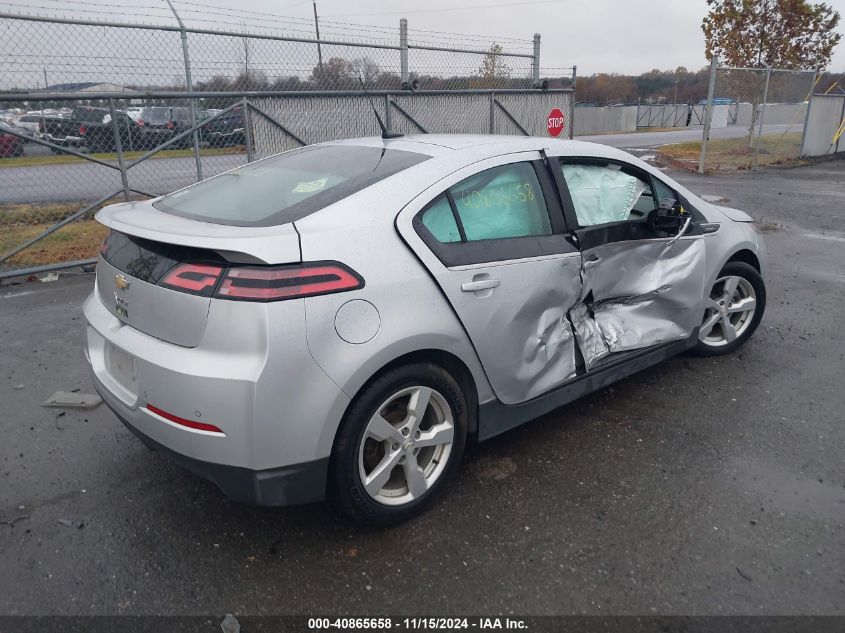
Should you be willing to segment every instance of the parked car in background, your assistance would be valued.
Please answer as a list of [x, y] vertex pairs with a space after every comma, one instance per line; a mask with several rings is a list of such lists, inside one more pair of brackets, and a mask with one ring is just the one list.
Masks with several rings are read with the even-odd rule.
[[240, 107], [236, 107], [231, 111], [221, 116], [206, 123], [202, 128], [202, 139], [207, 142], [210, 147], [225, 147], [245, 144], [245, 139], [244, 118]]
[[23, 135], [25, 138], [20, 139], [25, 143], [29, 142], [28, 139], [31, 135], [31, 131], [27, 129], [20, 126], [13, 120], [0, 120], [0, 128], [2, 128], [15, 133], [15, 135]]
[[26, 131], [28, 135], [33, 137], [38, 135], [40, 127], [40, 123], [44, 116], [40, 114], [25, 114], [15, 119], [14, 122], [18, 127]]
[[24, 155], [24, 140], [18, 136], [8, 133], [7, 129], [14, 127], [8, 124], [0, 123], [0, 158], [18, 157]]
[[[425, 135], [389, 139], [363, 138], [304, 147], [260, 160], [156, 199], [106, 206], [95, 217], [111, 231], [101, 247], [94, 289], [82, 308], [87, 322], [85, 354], [102, 399], [138, 438], [213, 481], [237, 501], [276, 505], [317, 501], [330, 494], [353, 518], [380, 526], [406, 520], [423, 510], [457, 470], [467, 441], [488, 439], [618, 380], [686, 350], [710, 357], [734, 352], [752, 336], [766, 308], [766, 250], [747, 213], [705, 202], [658, 169], [619, 149], [586, 142], [511, 136]], [[678, 384], [651, 401], [671, 409], [675, 398], [707, 400], [706, 388]]]
[[126, 107], [125, 111], [128, 117], [132, 119], [133, 121], [137, 121], [141, 116], [143, 109], [142, 107]]
[[[175, 136], [191, 128], [191, 116], [189, 107], [172, 107], [155, 106], [143, 108], [135, 122], [137, 127], [139, 142], [144, 149], [148, 150], [164, 143]], [[192, 135], [188, 135], [175, 144], [180, 147], [189, 147], [192, 143]]]
[[[85, 148], [92, 152], [115, 152], [116, 146], [110, 109], [88, 106], [76, 106], [68, 118], [46, 118], [42, 120], [41, 132], [42, 138], [62, 147]], [[129, 150], [136, 144], [135, 124], [123, 111], [116, 111], [118, 131], [124, 149]]]

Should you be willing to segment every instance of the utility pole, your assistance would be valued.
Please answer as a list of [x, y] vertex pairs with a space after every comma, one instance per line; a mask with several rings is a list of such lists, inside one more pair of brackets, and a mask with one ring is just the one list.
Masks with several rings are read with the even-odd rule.
[[677, 96], [678, 86], [679, 80], [676, 78], [674, 82], [674, 93], [673, 100], [672, 104], [675, 105], [677, 104]]
[[48, 83], [46, 67], [43, 67], [44, 80], [45, 84], [45, 90], [48, 89]]
[[313, 0], [313, 7], [315, 26], [316, 37], [317, 41], [318, 59], [318, 68], [319, 66], [321, 77], [322, 75], [323, 67], [321, 47], [320, 41], [319, 24], [317, 10], [316, 0]]

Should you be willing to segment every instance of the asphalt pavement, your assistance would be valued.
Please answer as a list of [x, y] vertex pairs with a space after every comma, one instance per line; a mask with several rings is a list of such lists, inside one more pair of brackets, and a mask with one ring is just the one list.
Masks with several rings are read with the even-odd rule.
[[[122, 189], [121, 177], [118, 170], [80, 159], [71, 163], [9, 167], [0, 166], [0, 203], [45, 202], [80, 200], [93, 201]], [[149, 159], [128, 170], [130, 187], [152, 194], [159, 195], [196, 183], [196, 165], [193, 157]], [[624, 148], [653, 148], [661, 145], [701, 140], [702, 131], [700, 125], [686, 129], [657, 132], [644, 132], [582, 136], [577, 139]], [[246, 163], [246, 154], [229, 154], [202, 157], [203, 176], [207, 178]], [[737, 138], [748, 134], [744, 126], [731, 126], [726, 128], [712, 130], [710, 138]], [[772, 124], [764, 127], [764, 134], [778, 134], [786, 131], [801, 132], [803, 125]], [[31, 143], [26, 150], [27, 154], [44, 155], [44, 148]]]
[[759, 331], [740, 352], [717, 360], [681, 356], [616, 384], [471, 450], [449, 493], [418, 519], [388, 530], [366, 529], [345, 521], [327, 504], [275, 509], [241, 506], [226, 499], [216, 488], [142, 446], [105, 407], [64, 413], [41, 405], [56, 390], [92, 391], [82, 354], [83, 324], [80, 305], [93, 286], [89, 274], [69, 274], [52, 283], [30, 282], [0, 290], [0, 614], [480, 614], [845, 614], [845, 392], [842, 377], [845, 355], [845, 160], [805, 167], [702, 177], [681, 173], [678, 178], [698, 193], [717, 195], [754, 215], [769, 247], [768, 307]]

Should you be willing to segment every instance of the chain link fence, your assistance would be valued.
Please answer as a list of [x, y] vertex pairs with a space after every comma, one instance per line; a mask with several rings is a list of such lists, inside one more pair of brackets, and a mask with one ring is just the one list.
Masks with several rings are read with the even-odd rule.
[[0, 11], [0, 55], [5, 71], [0, 77], [0, 91], [75, 90], [106, 84], [114, 91], [190, 90], [207, 91], [306, 90], [358, 90], [361, 76], [370, 89], [395, 89], [413, 84], [421, 89], [530, 88], [539, 82], [539, 36], [528, 40], [429, 33], [409, 29], [405, 19], [392, 31], [359, 25], [333, 25], [318, 38], [301, 28], [274, 27], [270, 17], [267, 24], [226, 23], [214, 30], [207, 28], [207, 19], [182, 21], [179, 15], [192, 9], [181, 8], [170, 17], [178, 23], [152, 25], [126, 21], [90, 21], [75, 17], [33, 16]]
[[[29, 96], [5, 97], [11, 104], [21, 98], [38, 112], [59, 104], [68, 116], [39, 115], [40, 133], [29, 137], [25, 131], [7, 128], [6, 133], [27, 149], [24, 155], [0, 160], [0, 278], [30, 274], [92, 262], [105, 230], [91, 218], [105, 204], [154, 198], [255, 160], [304, 145], [341, 138], [380, 134], [373, 107], [392, 130], [406, 134], [442, 132], [451, 133], [545, 134], [547, 114], [555, 107], [571, 113], [573, 98], [572, 90], [470, 90], [380, 91], [198, 93], [155, 93], [139, 98], [96, 93], [69, 95], [39, 101]], [[188, 114], [193, 109], [200, 119], [193, 125]], [[571, 135], [569, 123], [562, 135]]]
[[[792, 70], [772, 68], [742, 68], [719, 66], [715, 57], [711, 67], [711, 76], [707, 102], [693, 109], [693, 119], [699, 120], [704, 126], [699, 163], [699, 172], [722, 168], [741, 169], [754, 169], [762, 165], [777, 164], [800, 157], [804, 126], [809, 104], [819, 75], [814, 70]], [[714, 131], [733, 128], [727, 132]]]
[[[404, 133], [451, 132], [542, 133], [551, 106], [572, 112], [571, 88], [540, 91], [540, 39], [504, 38], [413, 29], [402, 19], [396, 29], [326, 20], [314, 21], [243, 9], [215, 7], [191, 0], [149, 0], [143, 7], [117, 0], [106, 9], [82, 0], [38, 0], [10, 0], [0, 11], [0, 57], [5, 71], [0, 81], [0, 278], [91, 262], [104, 231], [91, 217], [102, 205], [159, 196], [270, 154], [319, 141], [378, 133], [369, 100], [362, 90], [362, 80], [376, 107], [393, 128]], [[150, 23], [139, 22], [139, 9]]]

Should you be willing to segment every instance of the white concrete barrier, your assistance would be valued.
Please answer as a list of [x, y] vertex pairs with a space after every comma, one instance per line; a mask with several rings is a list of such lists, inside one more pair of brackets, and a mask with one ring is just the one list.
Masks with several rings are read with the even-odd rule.
[[631, 132], [636, 131], [637, 121], [637, 106], [599, 107], [575, 106], [575, 115], [574, 130], [576, 135], [598, 134], [612, 132]]
[[845, 120], [845, 95], [815, 95], [811, 103], [804, 134], [801, 152], [801, 156], [822, 156], [845, 151], [845, 135], [834, 141], [835, 136]]

